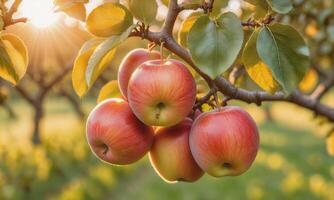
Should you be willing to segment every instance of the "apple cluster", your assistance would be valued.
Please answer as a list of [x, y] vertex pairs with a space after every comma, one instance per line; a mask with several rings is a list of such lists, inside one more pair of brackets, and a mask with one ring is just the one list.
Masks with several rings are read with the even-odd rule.
[[187, 116], [192, 112], [196, 99], [196, 84], [192, 75], [184, 64], [179, 61], [171, 59], [161, 59], [160, 52], [141, 49], [135, 49], [124, 58], [119, 69], [118, 80], [123, 99], [113, 98], [103, 101], [90, 114], [87, 123], [87, 140], [94, 154], [105, 162], [116, 165], [126, 165], [136, 162], [148, 153], [152, 166], [162, 179], [170, 183], [179, 181], [192, 182], [196, 181], [206, 173], [215, 177], [240, 175], [249, 169], [257, 154], [259, 143], [259, 136], [257, 127], [250, 115], [239, 107], [224, 107], [204, 113], [197, 111], [192, 119]]

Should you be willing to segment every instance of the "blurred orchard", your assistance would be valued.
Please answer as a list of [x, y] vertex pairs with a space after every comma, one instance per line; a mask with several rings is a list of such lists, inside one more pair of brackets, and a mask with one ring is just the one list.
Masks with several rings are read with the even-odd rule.
[[[285, 102], [264, 102], [259, 106], [238, 101], [232, 101], [227, 104], [241, 106], [255, 119], [260, 131], [260, 148], [254, 164], [248, 172], [238, 177], [229, 177], [217, 179], [206, 175], [196, 183], [180, 183], [171, 185], [164, 182], [153, 172], [147, 156], [135, 164], [120, 168], [102, 162], [92, 154], [86, 140], [85, 131], [86, 117], [97, 103], [100, 89], [110, 81], [117, 79], [118, 66], [125, 55], [134, 48], [147, 48], [149, 42], [138, 37], [130, 37], [118, 47], [116, 54], [103, 73], [84, 97], [79, 98], [74, 91], [71, 81], [71, 75], [74, 61], [82, 45], [94, 37], [86, 31], [85, 24], [79, 20], [76, 12], [72, 13], [72, 17], [60, 11], [56, 12], [52, 0], [24, 0], [12, 17], [16, 19], [29, 18], [26, 23], [7, 24], [3, 19], [5, 29], [2, 34], [14, 34], [20, 37], [26, 45], [29, 53], [29, 62], [25, 76], [15, 85], [0, 78], [0, 199], [58, 199], [62, 200], [101, 199], [252, 199], [323, 199], [334, 200], [334, 133], [334, 123], [311, 110]], [[311, 67], [298, 86], [303, 93], [314, 95], [321, 92], [321, 103], [334, 108], [334, 92], [331, 88], [334, 84], [334, 0], [293, 0], [293, 10], [287, 14], [276, 14], [275, 20], [284, 23], [288, 23], [297, 29], [305, 39], [310, 49]], [[246, 1], [236, 0], [218, 0], [223, 11], [231, 11], [238, 15], [243, 23], [250, 22], [251, 14], [261, 15], [261, 8], [255, 3], [263, 0]], [[255, 91], [261, 90], [251, 79], [244, 68], [230, 70], [240, 74], [230, 80], [240, 87]], [[158, 0], [158, 14], [151, 26], [152, 30], [159, 30], [166, 16], [167, 6]], [[106, 2], [117, 2], [115, 1], [90, 0], [86, 7], [88, 15], [95, 7]], [[186, 11], [181, 13], [175, 24], [175, 36], [182, 22], [193, 11]], [[199, 78], [195, 79], [203, 91], [207, 90], [203, 80]], [[14, 1], [2, 1], [9, 9]], [[319, 84], [323, 86], [326, 92], [321, 91]], [[171, 53], [166, 50], [166, 56]]]

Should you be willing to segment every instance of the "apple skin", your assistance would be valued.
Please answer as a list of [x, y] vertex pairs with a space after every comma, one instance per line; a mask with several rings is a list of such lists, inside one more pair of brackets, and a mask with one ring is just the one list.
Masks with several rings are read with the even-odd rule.
[[256, 124], [248, 113], [239, 107], [224, 107], [219, 110], [215, 110], [210, 112], [204, 113], [196, 119], [192, 127], [189, 140], [191, 151], [196, 161], [202, 169], [210, 175], [215, 177], [228, 176], [236, 176], [241, 174], [248, 170], [256, 157], [259, 145], [259, 134]]
[[159, 128], [157, 129], [153, 145], [149, 153], [150, 160], [153, 167], [162, 179], [169, 183], [175, 183], [179, 181], [192, 182], [197, 180], [202, 177], [204, 173], [202, 169], [198, 166], [193, 157], [190, 150], [189, 143], [189, 135], [193, 121], [187, 117], [180, 123], [174, 126], [165, 128]]
[[135, 115], [143, 122], [148, 125], [155, 126], [162, 126], [166, 127], [175, 125], [180, 122], [191, 113], [192, 109], [196, 100], [196, 84], [194, 78], [184, 64], [176, 60], [169, 59], [164, 61], [156, 60], [147, 61], [137, 68], [131, 77], [128, 88], [128, 101]]
[[132, 74], [138, 66], [139, 66], [146, 61], [159, 59], [162, 57], [161, 56], [160, 52], [156, 51], [150, 51], [146, 49], [140, 48], [131, 51], [125, 56], [120, 65], [118, 73], [118, 82], [120, 90], [122, 94], [125, 99], [127, 98], [127, 93], [128, 83], [130, 78]]
[[92, 150], [97, 157], [110, 164], [123, 165], [134, 163], [143, 157], [150, 149], [153, 143], [154, 137], [154, 132], [152, 128], [144, 124], [134, 116], [127, 102], [121, 99], [113, 98], [114, 99], [109, 99], [102, 102], [90, 113], [87, 122], [86, 130], [87, 140]]

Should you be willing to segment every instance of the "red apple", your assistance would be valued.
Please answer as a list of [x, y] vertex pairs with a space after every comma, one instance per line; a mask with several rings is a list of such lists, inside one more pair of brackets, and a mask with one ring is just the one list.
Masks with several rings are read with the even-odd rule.
[[140, 49], [135, 49], [128, 53], [125, 58], [121, 62], [118, 74], [118, 81], [119, 87], [124, 98], [127, 98], [127, 93], [128, 83], [131, 76], [135, 69], [140, 65], [146, 61], [151, 60], [159, 59], [162, 57], [161, 56], [160, 52], [156, 51], [150, 51], [145, 49], [139, 48]]
[[137, 68], [130, 79], [128, 89], [128, 99], [130, 106], [137, 117], [147, 125], [156, 126], [172, 126], [182, 121], [191, 111], [196, 99], [196, 86], [194, 78], [184, 64], [176, 60], [168, 60], [164, 61], [158, 60], [152, 60], [144, 63]]
[[255, 158], [257, 154], [259, 143], [259, 136], [257, 126], [249, 114], [239, 107], [224, 107], [219, 110], [215, 110], [201, 115], [196, 119], [191, 130], [190, 137], [190, 148], [195, 160], [204, 171], [211, 175], [216, 177], [225, 176], [234, 176], [239, 175], [248, 170]]
[[144, 124], [134, 116], [127, 102], [121, 99], [114, 98], [102, 102], [91, 112], [88, 118], [86, 131], [87, 135], [87, 139], [90, 146], [95, 155], [108, 163], [120, 165], [130, 164], [142, 158], [150, 149], [154, 138], [154, 132], [152, 128]]
[[192, 119], [187, 118], [180, 123], [172, 127], [164, 128], [160, 128], [157, 130], [153, 145], [149, 153], [150, 160], [152, 165], [161, 178], [170, 183], [174, 183], [178, 181], [194, 182], [200, 178], [204, 173], [195, 161], [191, 153], [189, 145], [189, 134], [191, 129], [192, 123]]

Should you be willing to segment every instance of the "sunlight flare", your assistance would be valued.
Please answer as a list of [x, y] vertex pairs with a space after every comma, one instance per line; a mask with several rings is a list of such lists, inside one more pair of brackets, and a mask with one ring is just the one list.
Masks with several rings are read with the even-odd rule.
[[29, 22], [33, 25], [38, 28], [44, 28], [49, 27], [55, 24], [59, 18], [59, 14], [55, 13], [54, 10], [54, 6], [52, 0], [26, 0], [24, 1], [23, 1], [19, 9], [19, 10], [22, 15], [23, 16], [28, 18]]

